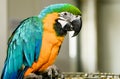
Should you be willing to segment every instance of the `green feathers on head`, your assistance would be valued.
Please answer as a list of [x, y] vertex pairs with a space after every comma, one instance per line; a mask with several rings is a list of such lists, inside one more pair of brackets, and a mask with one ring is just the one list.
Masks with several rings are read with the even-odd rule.
[[63, 4], [54, 4], [47, 7], [41, 11], [38, 17], [43, 18], [47, 15], [46, 14], [52, 13], [55, 12], [59, 12], [57, 13], [64, 12], [69, 12], [76, 15], [81, 15], [81, 11], [76, 7], [70, 4], [65, 4], [67, 3]]

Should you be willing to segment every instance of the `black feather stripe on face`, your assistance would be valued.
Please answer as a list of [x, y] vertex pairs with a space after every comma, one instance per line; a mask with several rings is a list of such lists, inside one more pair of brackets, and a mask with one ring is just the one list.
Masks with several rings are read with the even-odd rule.
[[62, 28], [62, 26], [58, 21], [57, 19], [56, 22], [54, 26], [54, 28], [56, 32], [57, 36], [63, 36], [67, 34], [67, 31]]
[[56, 24], [55, 22], [54, 28], [55, 30], [57, 35], [59, 36], [63, 36], [67, 34], [67, 32], [72, 31], [74, 31], [73, 37], [77, 35], [78, 35], [78, 34], [80, 31], [82, 24], [81, 16], [79, 15], [75, 15], [71, 13], [67, 12], [61, 12], [60, 14], [59, 12], [59, 17], [60, 18], [56, 19]]

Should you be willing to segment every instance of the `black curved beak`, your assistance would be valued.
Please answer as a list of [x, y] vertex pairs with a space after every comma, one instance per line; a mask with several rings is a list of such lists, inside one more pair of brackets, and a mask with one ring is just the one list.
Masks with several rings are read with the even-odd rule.
[[[82, 21], [81, 16], [75, 16], [71, 17], [72, 19], [68, 20], [70, 19], [66, 20], [62, 18], [60, 18], [56, 21], [57, 23], [55, 24], [57, 24], [55, 29], [58, 33], [60, 35], [66, 35], [67, 33], [67, 31], [74, 31], [74, 33], [72, 37], [76, 36], [76, 34], [77, 36], [80, 31], [82, 27]], [[71, 20], [72, 20], [72, 21], [71, 22]], [[58, 27], [57, 28], [57, 26], [58, 26]]]
[[66, 31], [74, 31], [74, 33], [72, 37], [76, 36], [76, 34], [77, 36], [80, 31], [82, 27], [82, 19], [80, 18], [79, 20], [78, 18], [76, 19], [71, 22], [69, 22], [65, 25], [63, 29]]
[[72, 31], [74, 31], [74, 33], [72, 37], [76, 36], [76, 34], [77, 36], [80, 31], [82, 27], [82, 19], [81, 18], [79, 19], [74, 20], [71, 22], [72, 26], [71, 29], [72, 27]]

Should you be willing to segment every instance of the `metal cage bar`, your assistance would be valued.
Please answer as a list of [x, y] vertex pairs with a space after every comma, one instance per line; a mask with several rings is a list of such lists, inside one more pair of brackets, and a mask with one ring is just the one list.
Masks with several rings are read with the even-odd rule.
[[[62, 75], [58, 76], [60, 77], [56, 79], [120, 79], [120, 74], [108, 73], [91, 73], [77, 72], [63, 72]], [[62, 78], [63, 77], [65, 78]]]

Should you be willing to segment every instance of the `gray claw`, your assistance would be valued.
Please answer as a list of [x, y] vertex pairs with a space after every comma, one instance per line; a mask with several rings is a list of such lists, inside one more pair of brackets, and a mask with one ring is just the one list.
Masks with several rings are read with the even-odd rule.
[[54, 76], [55, 76], [55, 77], [59, 75], [60, 72], [58, 68], [54, 65], [50, 66], [49, 66], [46, 71], [47, 73], [48, 71], [48, 76], [52, 76], [50, 77]]

